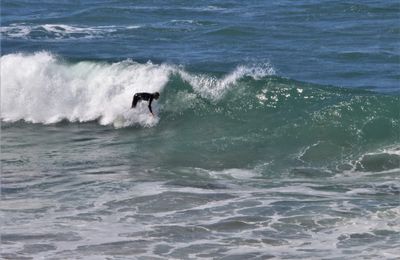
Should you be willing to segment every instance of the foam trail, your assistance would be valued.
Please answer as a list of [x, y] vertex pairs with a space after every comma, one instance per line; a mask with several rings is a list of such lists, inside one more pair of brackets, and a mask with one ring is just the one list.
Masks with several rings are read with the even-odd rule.
[[55, 123], [65, 119], [72, 122], [81, 122], [97, 120], [103, 125], [113, 124], [117, 127], [122, 127], [139, 123], [144, 126], [151, 126], [156, 124], [158, 119], [150, 116], [145, 105], [141, 104], [138, 109], [130, 110], [132, 96], [136, 92], [152, 92], [157, 91], [161, 92], [174, 68], [168, 65], [140, 64], [129, 60], [112, 64], [88, 62], [80, 62], [72, 65], [64, 62], [51, 53], [45, 52], [39, 52], [34, 54], [10, 54], [1, 57], [1, 118], [5, 121], [14, 121], [23, 120], [34, 123], [42, 123], [46, 124]]

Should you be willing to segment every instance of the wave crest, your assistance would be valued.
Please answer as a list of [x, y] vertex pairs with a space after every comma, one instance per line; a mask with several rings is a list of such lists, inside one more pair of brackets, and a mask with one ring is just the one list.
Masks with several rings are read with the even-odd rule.
[[81, 122], [97, 120], [103, 125], [112, 124], [117, 120], [119, 126], [125, 126], [137, 123], [144, 125], [154, 125], [157, 119], [150, 119], [141, 113], [144, 108], [140, 107], [136, 110], [129, 110], [132, 96], [135, 92], [144, 91], [148, 92], [161, 91], [168, 81], [170, 73], [174, 71], [172, 67], [164, 65], [155, 65], [151, 63], [141, 64], [129, 60], [110, 64], [85, 61], [74, 64], [70, 64], [47, 52], [39, 52], [31, 55], [19, 54], [4, 55], [1, 59], [1, 87], [2, 93], [1, 100], [2, 110], [1, 116], [4, 121], [12, 121], [23, 120], [28, 122], [49, 124], [58, 122], [65, 119], [72, 122]]
[[50, 124], [65, 120], [72, 122], [83, 122], [97, 120], [103, 125], [113, 125], [117, 127], [123, 127], [139, 124], [143, 126], [155, 126], [160, 118], [150, 116], [146, 104], [140, 104], [137, 109], [131, 110], [130, 106], [133, 94], [137, 92], [162, 92], [173, 75], [177, 75], [191, 87], [191, 93], [199, 94], [203, 97], [216, 100], [222, 97], [224, 93], [240, 79], [246, 76], [250, 76], [254, 79], [275, 73], [271, 66], [239, 66], [232, 73], [228, 74], [220, 79], [209, 75], [190, 73], [174, 65], [163, 64], [159, 65], [150, 62], [142, 64], [129, 60], [114, 63], [83, 61], [76, 63], [70, 63], [51, 53], [43, 51], [32, 54], [26, 54], [20, 53], [1, 56], [1, 117], [3, 121], [13, 122], [23, 120], [28, 122]]

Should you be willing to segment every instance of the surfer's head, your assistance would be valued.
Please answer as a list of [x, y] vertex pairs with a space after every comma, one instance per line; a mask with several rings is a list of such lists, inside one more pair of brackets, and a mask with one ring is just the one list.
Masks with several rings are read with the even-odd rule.
[[155, 99], [158, 99], [160, 95], [159, 92], [156, 92], [153, 94]]

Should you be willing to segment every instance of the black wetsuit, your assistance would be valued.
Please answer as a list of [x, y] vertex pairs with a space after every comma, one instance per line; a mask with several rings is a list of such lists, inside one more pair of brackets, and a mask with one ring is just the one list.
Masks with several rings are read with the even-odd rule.
[[152, 114], [153, 114], [151, 105], [154, 98], [154, 94], [148, 93], [136, 93], [133, 98], [132, 104], [131, 108], [135, 108], [138, 102], [143, 100], [148, 101], [149, 101], [148, 106], [149, 109]]

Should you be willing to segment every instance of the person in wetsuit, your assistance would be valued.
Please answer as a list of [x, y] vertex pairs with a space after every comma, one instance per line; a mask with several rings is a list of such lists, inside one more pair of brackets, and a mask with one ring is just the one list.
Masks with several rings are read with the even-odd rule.
[[149, 101], [148, 106], [149, 109], [151, 114], [154, 116], [153, 111], [152, 113], [152, 108], [151, 106], [153, 99], [158, 99], [160, 95], [159, 92], [152, 93], [148, 93], [142, 92], [144, 93], [136, 93], [133, 97], [132, 105], [131, 108], [135, 108], [138, 102], [143, 100], [145, 101]]

